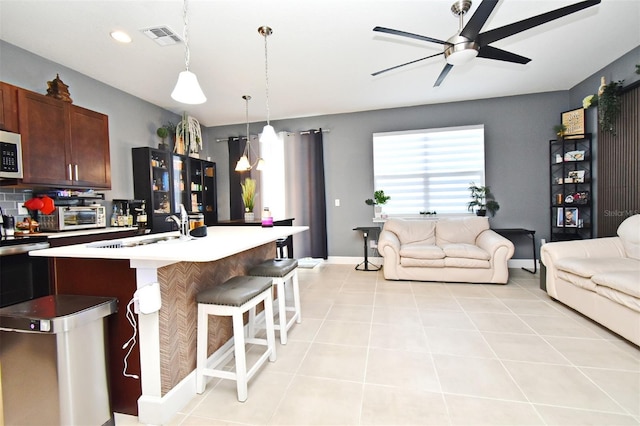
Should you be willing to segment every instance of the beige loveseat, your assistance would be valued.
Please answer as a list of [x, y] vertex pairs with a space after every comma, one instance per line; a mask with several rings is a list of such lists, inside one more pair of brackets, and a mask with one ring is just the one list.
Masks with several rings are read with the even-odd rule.
[[554, 242], [543, 245], [541, 249], [541, 260], [546, 268], [546, 292], [553, 298], [567, 305], [622, 336], [640, 346], [640, 215], [635, 215], [623, 220], [617, 231], [618, 236], [585, 240]]
[[506, 284], [508, 280], [508, 270], [507, 263], [514, 253], [514, 245], [507, 239], [489, 229], [488, 217], [466, 216], [462, 218], [427, 220], [389, 219], [385, 223], [378, 240], [378, 251], [384, 259], [383, 266], [384, 277], [389, 280], [441, 281], [452, 282], [496, 283]]

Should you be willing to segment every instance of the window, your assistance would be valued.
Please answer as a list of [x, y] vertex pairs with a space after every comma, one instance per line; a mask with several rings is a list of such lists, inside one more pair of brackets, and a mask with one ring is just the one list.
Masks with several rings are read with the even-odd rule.
[[373, 133], [374, 173], [374, 190], [384, 190], [391, 198], [384, 207], [384, 213], [392, 215], [415, 215], [425, 211], [434, 211], [445, 214], [468, 213], [467, 204], [470, 200], [468, 187], [471, 181], [484, 186], [484, 125], [474, 125], [470, 126], [381, 133]]

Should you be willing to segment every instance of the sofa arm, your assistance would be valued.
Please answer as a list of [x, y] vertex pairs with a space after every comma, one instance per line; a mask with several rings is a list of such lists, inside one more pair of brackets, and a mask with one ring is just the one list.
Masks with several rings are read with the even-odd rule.
[[378, 251], [382, 254], [385, 250], [386, 247], [388, 247], [399, 255], [400, 247], [400, 241], [397, 235], [390, 231], [383, 229], [380, 233], [378, 240]]
[[476, 245], [489, 253], [492, 259], [495, 257], [495, 253], [501, 248], [505, 248], [506, 260], [509, 260], [513, 256], [515, 249], [514, 245], [510, 240], [490, 229], [481, 232], [476, 239]]
[[593, 239], [552, 242], [542, 245], [540, 252], [540, 258], [546, 269], [546, 283], [547, 293], [552, 297], [557, 298], [557, 292], [555, 283], [557, 279], [557, 271], [556, 264], [558, 260], [565, 258], [607, 258], [618, 257], [622, 258], [626, 257], [623, 245], [619, 237], [605, 237]]

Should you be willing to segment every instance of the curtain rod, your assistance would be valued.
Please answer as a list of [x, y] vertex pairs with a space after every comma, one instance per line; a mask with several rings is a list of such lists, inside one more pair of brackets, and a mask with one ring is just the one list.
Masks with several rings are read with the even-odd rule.
[[[312, 131], [315, 133], [317, 133], [321, 130], [314, 129], [312, 130], [306, 131], [300, 131], [301, 136], [302, 135], [306, 134], [310, 134], [311, 132]], [[331, 131], [328, 129], [321, 129], [322, 133], [328, 133]]]

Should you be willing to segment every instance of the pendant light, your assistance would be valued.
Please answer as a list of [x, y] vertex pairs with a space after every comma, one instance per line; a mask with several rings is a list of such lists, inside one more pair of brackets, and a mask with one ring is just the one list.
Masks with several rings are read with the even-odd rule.
[[185, 45], [185, 71], [180, 72], [176, 85], [171, 95], [173, 99], [179, 102], [187, 104], [202, 104], [207, 100], [198, 82], [197, 76], [189, 70], [190, 56], [188, 32], [188, 9], [187, 0], [184, 0], [183, 5], [183, 18], [184, 24], [183, 37]]
[[260, 156], [255, 164], [251, 165], [249, 158], [250, 154], [251, 146], [250, 142], [249, 119], [248, 107], [251, 96], [247, 95], [243, 95], [242, 97], [246, 102], [246, 130], [247, 140], [243, 154], [236, 164], [235, 171], [242, 172], [251, 170], [254, 166], [259, 171], [263, 170], [264, 166], [264, 161]]
[[267, 26], [262, 26], [258, 28], [258, 32], [264, 37], [265, 53], [265, 70], [266, 92], [267, 123], [264, 127], [260, 139], [261, 142], [266, 143], [277, 141], [277, 136], [274, 128], [270, 124], [269, 117], [270, 119], [269, 98], [269, 90], [268, 67], [268, 58], [267, 41], [267, 37], [272, 34], [272, 29]]

